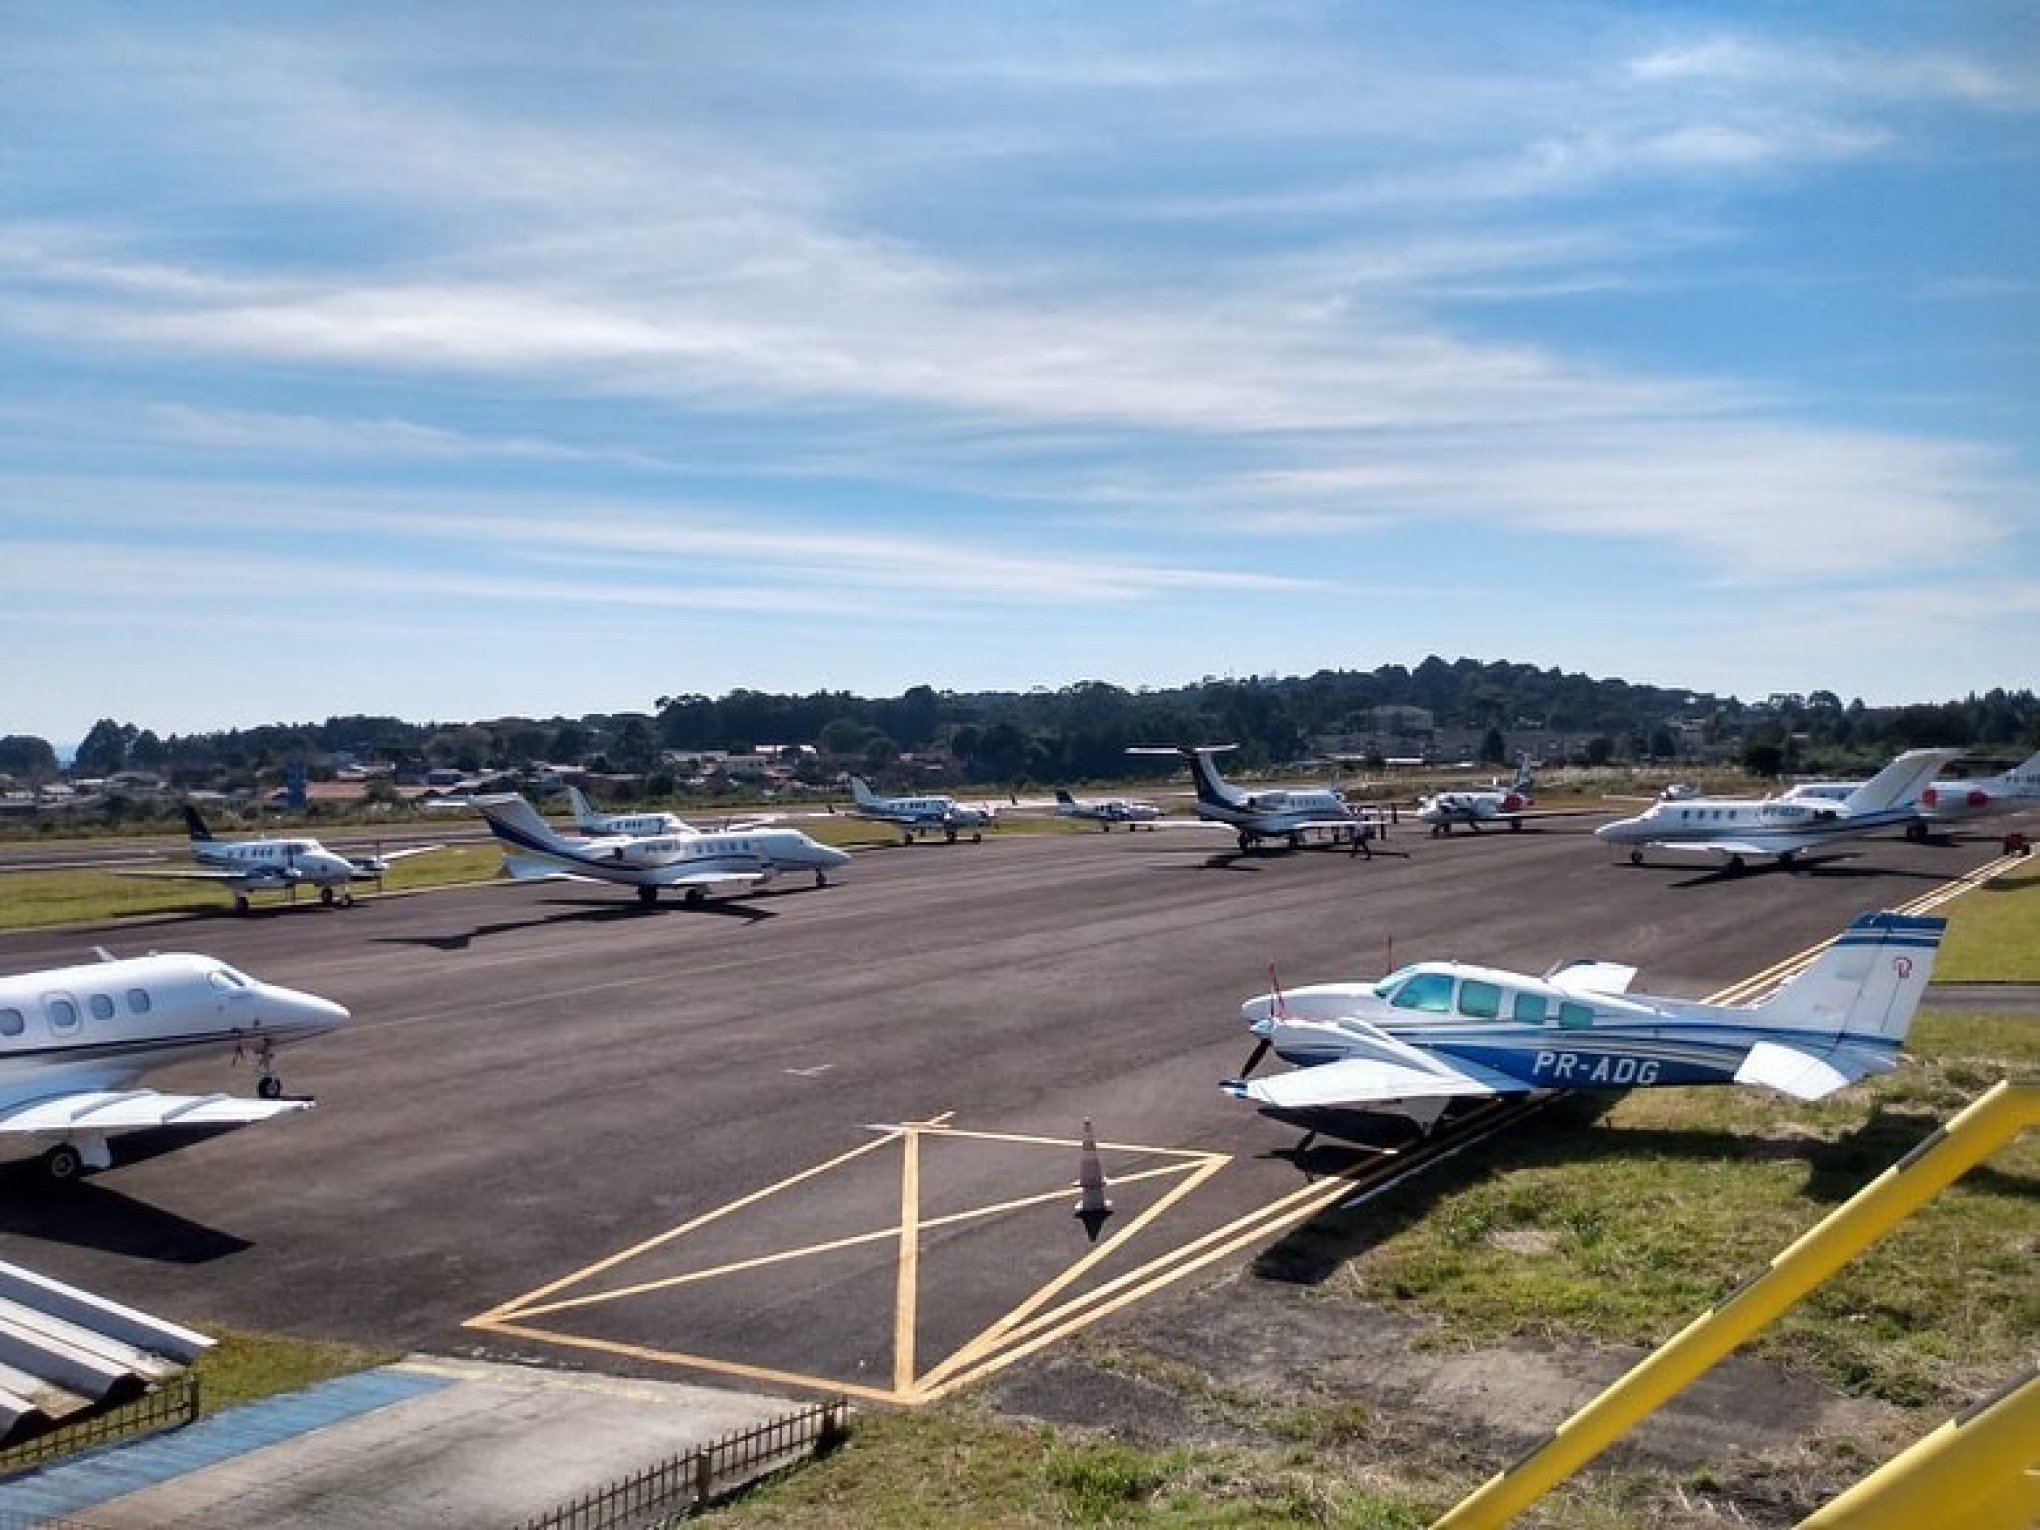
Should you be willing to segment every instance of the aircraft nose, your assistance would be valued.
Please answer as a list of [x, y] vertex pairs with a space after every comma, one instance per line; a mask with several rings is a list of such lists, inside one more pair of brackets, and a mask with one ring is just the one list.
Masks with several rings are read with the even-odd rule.
[[822, 855], [823, 865], [832, 868], [840, 867], [850, 864], [852, 857], [848, 852], [832, 847], [824, 846]]
[[265, 990], [265, 996], [270, 1000], [279, 1022], [276, 1028], [318, 1034], [336, 1028], [351, 1018], [349, 1010], [342, 1005], [311, 994], [287, 988], [271, 986]]

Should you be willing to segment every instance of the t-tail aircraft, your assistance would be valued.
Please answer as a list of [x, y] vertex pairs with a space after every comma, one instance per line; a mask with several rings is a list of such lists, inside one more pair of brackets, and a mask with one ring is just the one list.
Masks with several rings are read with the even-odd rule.
[[1919, 749], [1904, 753], [1842, 799], [1775, 797], [1762, 799], [1692, 798], [1658, 802], [1639, 815], [1596, 827], [1596, 837], [1628, 847], [1631, 864], [1642, 864], [1644, 848], [1707, 852], [1726, 857], [1730, 869], [1743, 870], [1748, 857], [1772, 857], [1787, 865], [1803, 850], [1915, 822], [1923, 791], [1942, 766], [1962, 752], [1958, 749]]
[[1498, 784], [1485, 790], [1449, 790], [1434, 794], [1419, 805], [1415, 817], [1430, 826], [1434, 836], [1449, 833], [1455, 825], [1463, 825], [1477, 833], [1483, 824], [1506, 823], [1511, 830], [1520, 830], [1525, 821], [1554, 817], [1581, 816], [1593, 809], [1534, 809], [1532, 791], [1535, 782], [1526, 758], [1520, 761], [1515, 777], [1507, 788]]
[[569, 878], [633, 886], [641, 903], [652, 906], [663, 889], [678, 889], [688, 903], [701, 903], [712, 887], [761, 885], [788, 871], [812, 874], [816, 887], [826, 885], [829, 872], [850, 862], [849, 855], [790, 828], [757, 828], [728, 832], [570, 839], [556, 833], [523, 796], [512, 793], [470, 797], [465, 801], [483, 814], [493, 833], [505, 846], [504, 869], [516, 879]]
[[1936, 782], [1925, 789], [1919, 798], [1919, 813], [1927, 826], [1941, 826], [2040, 807], [2040, 753], [2036, 753], [2021, 764], [1997, 776], [1988, 778]]
[[901, 796], [878, 796], [863, 777], [854, 775], [849, 778], [853, 798], [852, 815], [898, 826], [905, 842], [911, 844], [917, 834], [941, 834], [947, 843], [955, 843], [961, 833], [968, 833], [973, 843], [981, 842], [984, 830], [997, 826], [994, 808], [961, 804], [947, 795]]
[[1066, 789], [1058, 788], [1055, 793], [1058, 816], [1097, 822], [1102, 830], [1109, 831], [1114, 824], [1124, 824], [1131, 831], [1145, 825], [1150, 826], [1164, 817], [1163, 811], [1153, 803], [1125, 798], [1078, 800]]
[[568, 786], [567, 795], [576, 826], [585, 833], [595, 835], [648, 836], [697, 833], [695, 827], [676, 815], [662, 811], [618, 814], [601, 812], [578, 787]]
[[[310, 1108], [310, 1099], [285, 1099], [273, 1064], [276, 1050], [327, 1032], [349, 1019], [344, 1007], [315, 996], [261, 981], [202, 954], [155, 954], [37, 971], [0, 979], [0, 1156], [40, 1155], [47, 1177], [62, 1181], [111, 1164], [110, 1138], [126, 1133], [169, 1130], [207, 1132], [236, 1127]], [[207, 1056], [251, 1057], [259, 1068], [258, 1099], [166, 1093], [132, 1086], [155, 1069]]]
[[217, 838], [196, 809], [187, 803], [183, 808], [196, 868], [116, 870], [118, 876], [214, 882], [232, 892], [236, 912], [248, 913], [252, 893], [285, 892], [294, 900], [300, 888], [316, 888], [322, 905], [353, 904], [352, 883], [359, 880], [381, 880], [395, 861], [444, 848], [438, 845], [407, 847], [367, 856], [347, 856], [307, 837], [228, 840]]
[[1327, 788], [1296, 790], [1274, 788], [1250, 790], [1224, 780], [1212, 758], [1237, 746], [1228, 744], [1199, 746], [1133, 746], [1130, 754], [1179, 756], [1189, 763], [1195, 787], [1198, 818], [1233, 828], [1242, 852], [1251, 850], [1263, 839], [1285, 840], [1290, 848], [1301, 848], [1307, 832], [1327, 832], [1335, 843], [1346, 840], [1358, 846], [1376, 830], [1375, 821], [1356, 814], [1337, 791]]
[[[1281, 1109], [1346, 1108], [1407, 1116], [1427, 1130], [1451, 1102], [1544, 1090], [1734, 1083], [1766, 1086], [1801, 1100], [1815, 1100], [1871, 1074], [1892, 1070], [1931, 972], [1946, 920], [1881, 912], [1857, 918], [1799, 975], [1756, 1004], [1722, 1005], [1628, 993], [1634, 967], [1589, 960], [1560, 964], [1539, 977], [1454, 962], [1425, 962], [1402, 968], [1375, 982], [1329, 983], [1264, 994], [1243, 1004], [1241, 1015], [1259, 1041], [1240, 1077], [1221, 1085], [1231, 1095]], [[1246, 1077], [1270, 1048], [1296, 1070], [1249, 1082]]]

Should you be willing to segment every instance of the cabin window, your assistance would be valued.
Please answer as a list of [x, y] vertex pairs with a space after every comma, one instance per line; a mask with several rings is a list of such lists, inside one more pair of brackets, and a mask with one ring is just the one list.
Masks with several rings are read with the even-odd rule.
[[25, 1019], [21, 1010], [9, 1007], [0, 1009], [0, 1036], [19, 1036], [25, 1028]]
[[1453, 979], [1446, 973], [1420, 973], [1406, 981], [1391, 1000], [1392, 1006], [1401, 1009], [1442, 1014], [1450, 1012], [1453, 986]]
[[1459, 986], [1457, 1006], [1460, 1014], [1471, 1018], [1488, 1019], [1497, 1017], [1500, 1011], [1501, 991], [1495, 984], [1465, 979]]
[[90, 1012], [94, 1018], [103, 1021], [111, 1019], [115, 1012], [115, 1004], [110, 996], [103, 994], [91, 994], [87, 1001]]
[[1528, 1024], [1545, 1024], [1549, 1018], [1549, 1001], [1544, 995], [1528, 993], [1518, 993], [1513, 996], [1511, 1018], [1515, 1021]]
[[126, 994], [127, 1005], [130, 1012], [137, 1015], [149, 1013], [151, 1006], [150, 996], [145, 989], [137, 987], [128, 990]]
[[1586, 1028], [1593, 1024], [1594, 1012], [1591, 1006], [1570, 1001], [1559, 1004], [1559, 1023], [1562, 1028]]
[[61, 1033], [67, 1033], [76, 1029], [80, 1022], [78, 1010], [74, 1000], [64, 994], [49, 994], [44, 997], [45, 1012], [52, 1030]]

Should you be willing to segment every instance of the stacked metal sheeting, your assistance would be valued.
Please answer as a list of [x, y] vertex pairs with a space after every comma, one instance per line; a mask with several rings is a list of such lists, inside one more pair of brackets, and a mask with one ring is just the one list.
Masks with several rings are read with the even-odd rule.
[[131, 1400], [181, 1370], [214, 1342], [206, 1336], [0, 1261], [0, 1445], [15, 1441]]

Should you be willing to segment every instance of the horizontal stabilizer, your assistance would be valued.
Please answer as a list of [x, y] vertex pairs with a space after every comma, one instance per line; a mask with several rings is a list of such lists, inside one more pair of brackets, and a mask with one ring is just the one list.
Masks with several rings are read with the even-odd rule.
[[1251, 1081], [1231, 1080], [1220, 1087], [1236, 1097], [1285, 1108], [1348, 1106], [1362, 1107], [1396, 1100], [1486, 1096], [1504, 1092], [1502, 1088], [1456, 1070], [1432, 1071], [1372, 1058], [1350, 1058]]
[[75, 1132], [111, 1133], [176, 1127], [203, 1128], [244, 1125], [311, 1108], [312, 1101], [250, 1099], [220, 1094], [198, 1096], [138, 1091], [85, 1091], [53, 1096], [0, 1111], [0, 1133], [65, 1134]]
[[1888, 1071], [1896, 1064], [1888, 1054], [1847, 1044], [1824, 1048], [1801, 1048], [1765, 1040], [1754, 1045], [1734, 1076], [1738, 1083], [1766, 1086], [1803, 1101], [1818, 1100], [1870, 1074]]

